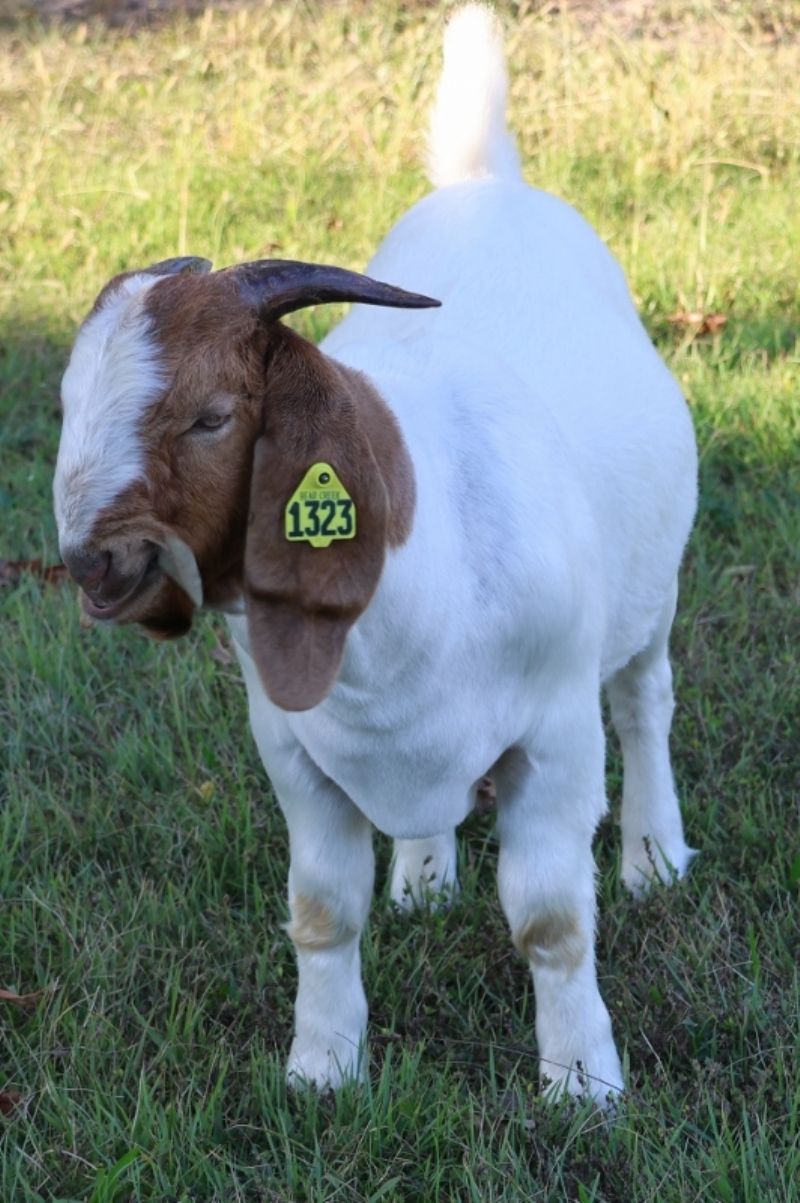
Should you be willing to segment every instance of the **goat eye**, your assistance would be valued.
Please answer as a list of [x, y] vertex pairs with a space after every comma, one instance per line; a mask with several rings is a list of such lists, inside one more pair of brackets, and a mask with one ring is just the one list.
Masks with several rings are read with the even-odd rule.
[[207, 414], [197, 418], [190, 429], [197, 432], [216, 431], [226, 424], [230, 419], [230, 415], [224, 414]]

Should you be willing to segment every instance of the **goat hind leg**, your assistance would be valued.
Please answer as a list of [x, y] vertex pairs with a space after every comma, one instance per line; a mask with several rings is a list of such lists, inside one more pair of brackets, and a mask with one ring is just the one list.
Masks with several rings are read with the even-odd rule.
[[670, 764], [669, 733], [674, 705], [671, 670], [667, 648], [669, 632], [674, 617], [677, 595], [677, 582], [666, 601], [661, 620], [649, 645], [607, 683], [612, 719], [621, 743], [623, 758], [622, 843], [622, 879], [633, 894], [644, 894], [655, 878], [669, 882], [674, 875], [683, 876], [695, 853], [685, 842], [681, 815]]
[[428, 838], [416, 839], [395, 839], [391, 873], [390, 896], [395, 904], [407, 911], [426, 906], [436, 908], [458, 891], [456, 841], [455, 831], [451, 830], [446, 833]]

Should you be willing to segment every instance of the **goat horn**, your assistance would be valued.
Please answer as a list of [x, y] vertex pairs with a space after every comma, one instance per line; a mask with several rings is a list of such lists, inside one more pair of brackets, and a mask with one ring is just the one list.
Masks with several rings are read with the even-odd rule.
[[263, 318], [275, 320], [289, 313], [311, 305], [340, 301], [349, 301], [382, 306], [404, 308], [440, 307], [441, 301], [404, 290], [339, 267], [288, 260], [273, 259], [256, 261], [227, 269], [236, 277], [243, 299], [258, 309]]
[[183, 256], [160, 261], [143, 269], [145, 274], [162, 276], [191, 273], [198, 274], [206, 274], [212, 270], [212, 262], [207, 259], [189, 256]]

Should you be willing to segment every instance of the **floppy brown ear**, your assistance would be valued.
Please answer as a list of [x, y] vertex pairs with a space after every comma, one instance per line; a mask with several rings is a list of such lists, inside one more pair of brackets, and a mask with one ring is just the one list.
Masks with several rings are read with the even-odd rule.
[[[390, 518], [388, 487], [376, 460], [360, 390], [370, 390], [365, 381], [334, 363], [309, 343], [275, 323], [266, 377], [264, 432], [255, 443], [251, 483], [250, 512], [245, 551], [245, 598], [251, 650], [268, 696], [286, 711], [307, 710], [322, 701], [334, 684], [342, 661], [348, 630], [366, 608], [378, 584], [384, 562]], [[356, 536], [321, 547], [286, 539], [285, 509], [309, 469], [319, 462], [330, 465], [355, 505]]]

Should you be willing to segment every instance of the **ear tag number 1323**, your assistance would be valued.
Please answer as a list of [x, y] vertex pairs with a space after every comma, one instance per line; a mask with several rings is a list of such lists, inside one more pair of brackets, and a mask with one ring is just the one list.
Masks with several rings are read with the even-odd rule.
[[314, 548], [326, 548], [335, 540], [349, 540], [356, 536], [356, 506], [333, 469], [328, 463], [318, 462], [310, 467], [287, 503], [284, 516], [285, 537], [288, 541], [307, 542]]

